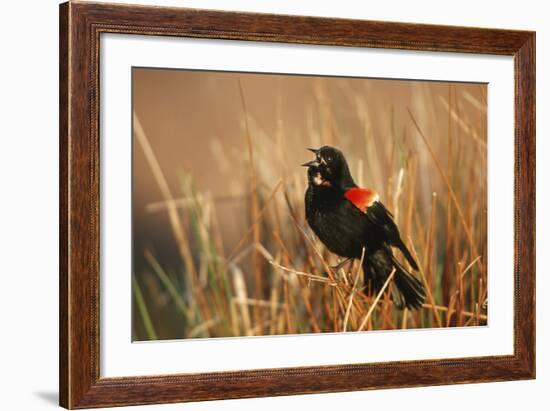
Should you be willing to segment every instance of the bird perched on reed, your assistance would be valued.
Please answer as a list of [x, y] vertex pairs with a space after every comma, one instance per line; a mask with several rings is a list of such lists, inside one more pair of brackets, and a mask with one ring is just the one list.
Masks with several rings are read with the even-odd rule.
[[405, 307], [412, 309], [420, 308], [425, 299], [425, 289], [422, 283], [396, 259], [393, 253], [394, 248], [400, 251], [414, 270], [418, 270], [418, 265], [402, 240], [397, 226], [392, 215], [381, 202], [377, 191], [358, 187], [352, 178], [346, 158], [338, 148], [324, 146], [319, 149], [308, 149], [315, 154], [315, 159], [302, 165], [307, 167], [308, 185], [305, 195], [305, 209], [307, 222], [314, 232], [331, 252], [347, 259], [361, 259], [365, 248], [362, 265], [365, 287], [378, 293], [391, 273], [395, 269], [392, 285], [392, 298], [396, 306], [401, 309]]

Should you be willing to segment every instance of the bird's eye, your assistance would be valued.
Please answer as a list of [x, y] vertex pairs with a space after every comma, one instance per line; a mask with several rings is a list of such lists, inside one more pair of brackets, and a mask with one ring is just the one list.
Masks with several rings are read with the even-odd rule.
[[330, 156], [329, 155], [326, 159], [327, 162], [332, 162], [332, 157]]

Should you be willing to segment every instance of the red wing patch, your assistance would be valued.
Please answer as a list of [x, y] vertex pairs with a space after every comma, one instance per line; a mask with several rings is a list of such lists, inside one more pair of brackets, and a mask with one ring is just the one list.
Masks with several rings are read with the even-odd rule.
[[376, 201], [379, 199], [378, 193], [373, 190], [361, 188], [352, 188], [345, 192], [345, 197], [356, 207], [361, 211], [366, 213], [368, 208]]

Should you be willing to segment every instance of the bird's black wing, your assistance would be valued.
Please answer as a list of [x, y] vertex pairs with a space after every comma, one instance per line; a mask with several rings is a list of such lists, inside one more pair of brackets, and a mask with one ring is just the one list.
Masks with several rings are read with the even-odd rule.
[[366, 213], [367, 218], [379, 229], [388, 243], [393, 245], [399, 241], [400, 235], [397, 227], [393, 219], [393, 215], [380, 201], [376, 201], [367, 208]]
[[418, 270], [418, 266], [416, 262], [402, 240], [397, 226], [394, 221], [391, 213], [380, 201], [376, 201], [369, 206], [366, 212], [367, 217], [373, 225], [377, 227], [381, 235], [383, 236], [387, 243], [399, 249], [404, 255], [413, 269]]

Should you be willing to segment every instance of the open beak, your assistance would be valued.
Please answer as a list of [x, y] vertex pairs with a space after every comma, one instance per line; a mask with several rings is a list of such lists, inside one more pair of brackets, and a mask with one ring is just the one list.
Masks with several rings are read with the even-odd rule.
[[[320, 165], [316, 158], [315, 160], [310, 161], [303, 164], [302, 165], [302, 166], [307, 167], [313, 166], [317, 167]], [[308, 148], [306, 149], [312, 152], [313, 152], [317, 157], [321, 149]]]
[[317, 167], [319, 166], [319, 162], [317, 160], [314, 160], [307, 162], [301, 165], [304, 167], [308, 167], [313, 166]]
[[316, 159], [302, 164], [302, 166], [307, 167], [312, 167], [310, 166], [318, 167], [320, 164], [318, 160], [320, 151], [321, 149], [308, 148], [306, 149], [312, 152], [316, 155]]

